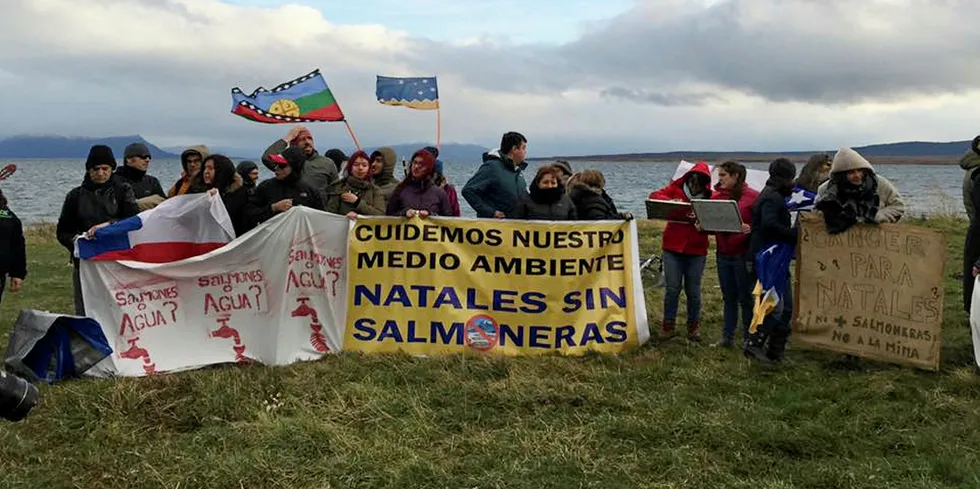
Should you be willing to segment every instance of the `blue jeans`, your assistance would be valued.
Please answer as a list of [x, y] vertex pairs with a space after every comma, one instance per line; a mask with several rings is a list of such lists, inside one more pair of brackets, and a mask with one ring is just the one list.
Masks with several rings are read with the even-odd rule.
[[674, 323], [676, 318], [680, 293], [683, 286], [687, 304], [687, 320], [688, 324], [700, 323], [701, 301], [701, 282], [706, 260], [706, 256], [680, 254], [664, 250], [663, 259], [666, 292], [664, 299], [664, 310], [663, 321], [669, 323]]
[[723, 328], [722, 339], [733, 342], [739, 319], [739, 309], [741, 306], [742, 334], [744, 338], [753, 316], [754, 299], [752, 293], [755, 283], [750, 280], [750, 274], [747, 260], [742, 256], [717, 254], [716, 257], [719, 282], [723, 298]]

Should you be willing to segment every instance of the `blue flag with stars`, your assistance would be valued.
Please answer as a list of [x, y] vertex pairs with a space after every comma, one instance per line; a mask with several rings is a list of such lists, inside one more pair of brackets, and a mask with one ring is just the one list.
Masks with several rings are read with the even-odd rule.
[[790, 196], [785, 199], [787, 209], [792, 212], [812, 211], [815, 206], [816, 194], [798, 185], [795, 185]]
[[[767, 315], [772, 312], [787, 293], [789, 281], [789, 265], [795, 254], [796, 245], [792, 243], [777, 243], [769, 245], [754, 258], [755, 272], [757, 280], [753, 293], [756, 299], [753, 314], [753, 319], [749, 329], [753, 334]], [[797, 185], [793, 189], [791, 195], [785, 198], [785, 207], [792, 213], [813, 211], [817, 194]]]
[[389, 77], [377, 75], [376, 94], [378, 100], [381, 104], [395, 106], [403, 106], [420, 110], [433, 110], [439, 108], [439, 98], [436, 77]]

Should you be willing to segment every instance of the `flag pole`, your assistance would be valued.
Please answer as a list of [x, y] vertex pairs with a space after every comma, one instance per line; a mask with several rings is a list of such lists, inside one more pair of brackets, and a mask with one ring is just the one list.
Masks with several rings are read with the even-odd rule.
[[361, 151], [362, 149], [348, 121], [345, 117], [344, 122], [346, 127], [356, 146], [358, 151]]
[[441, 151], [441, 105], [437, 107], [437, 149]]

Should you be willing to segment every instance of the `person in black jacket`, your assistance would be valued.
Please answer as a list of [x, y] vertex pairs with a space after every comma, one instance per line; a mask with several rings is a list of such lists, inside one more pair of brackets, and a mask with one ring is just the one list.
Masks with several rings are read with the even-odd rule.
[[243, 184], [243, 179], [237, 171], [233, 162], [226, 156], [219, 154], [211, 154], [204, 160], [203, 169], [195, 178], [201, 180], [192, 185], [193, 188], [206, 189], [207, 192], [219, 194], [232, 222], [237, 237], [251, 229], [245, 219], [245, 209], [249, 200], [249, 195]]
[[[59, 242], [74, 256], [74, 241], [77, 236], [83, 234], [91, 236], [97, 229], [108, 225], [115, 221], [134, 216], [140, 212], [131, 186], [122, 180], [113, 177], [112, 172], [117, 165], [110, 147], [102, 145], [96, 145], [91, 148], [85, 163], [87, 171], [81, 186], [72, 189], [66, 196], [57, 225], [56, 235]], [[85, 316], [79, 273], [79, 262], [77, 258], [72, 258], [74, 268], [73, 275], [75, 314], [81, 316]]]
[[243, 187], [249, 195], [253, 194], [256, 187], [256, 183], [260, 175], [257, 165], [252, 161], [247, 160], [240, 162], [235, 169], [242, 179]]
[[[977, 166], [968, 169], [966, 182], [963, 186], [969, 199], [968, 203], [973, 205], [966, 205], [969, 221], [969, 225], [964, 244], [963, 257], [964, 268], [963, 273], [963, 309], [969, 315], [971, 308], [974, 285], [980, 261], [980, 216], [972, 209], [980, 209], [980, 171], [974, 171]], [[980, 157], [980, 135], [972, 141], [971, 151], [975, 157]], [[963, 161], [969, 160], [965, 155]]]
[[615, 220], [632, 219], [632, 214], [618, 212], [613, 201], [604, 189], [605, 181], [604, 176], [599, 170], [587, 169], [569, 178], [569, 196], [576, 209], [577, 219], [582, 220]]
[[[786, 207], [785, 199], [792, 194], [796, 172], [796, 166], [786, 158], [778, 158], [769, 165], [769, 179], [753, 206], [750, 242], [750, 252], [754, 269], [754, 260], [760, 252], [777, 243], [788, 243], [795, 244], [797, 240], [797, 230], [792, 227], [790, 214]], [[782, 361], [786, 343], [790, 334], [793, 311], [793, 292], [787, 263], [787, 284], [786, 293], [781, 297], [774, 311], [767, 315], [755, 334], [750, 334], [745, 343], [744, 350], [745, 356], [765, 361]], [[752, 277], [750, 281], [754, 283], [756, 278]]]
[[141, 211], [153, 208], [165, 200], [166, 195], [158, 179], [146, 174], [151, 160], [151, 155], [147, 146], [142, 143], [133, 143], [124, 148], [124, 165], [114, 172], [114, 176], [131, 186], [138, 204]]
[[575, 205], [567, 194], [561, 180], [563, 170], [556, 166], [544, 166], [539, 168], [529, 187], [529, 193], [521, 199], [516, 207], [509, 213], [508, 218], [531, 220], [575, 220], [577, 216]]
[[0, 301], [4, 291], [8, 275], [10, 279], [10, 291], [19, 292], [27, 275], [26, 249], [22, 223], [16, 215], [9, 208], [6, 198], [0, 190]]
[[304, 206], [319, 210], [324, 210], [320, 192], [301, 180], [302, 170], [306, 162], [306, 155], [300, 147], [291, 146], [278, 155], [274, 153], [263, 156], [263, 163], [267, 166], [275, 167], [275, 178], [266, 180], [260, 183], [250, 198], [245, 211], [245, 218], [249, 227], [254, 227], [280, 213], [285, 212], [295, 206]]

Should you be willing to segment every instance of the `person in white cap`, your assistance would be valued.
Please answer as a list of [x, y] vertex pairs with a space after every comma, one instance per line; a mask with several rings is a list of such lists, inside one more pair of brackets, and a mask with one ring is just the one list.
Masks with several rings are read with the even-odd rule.
[[876, 174], [870, 162], [852, 148], [841, 148], [834, 157], [829, 180], [820, 185], [816, 201], [816, 209], [822, 212], [830, 235], [841, 233], [858, 223], [867, 223], [871, 224], [897, 222], [902, 218], [905, 212], [905, 206], [900, 194], [894, 185], [884, 177]]

